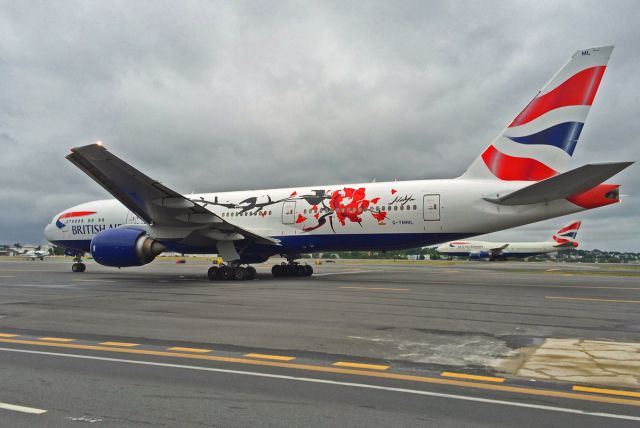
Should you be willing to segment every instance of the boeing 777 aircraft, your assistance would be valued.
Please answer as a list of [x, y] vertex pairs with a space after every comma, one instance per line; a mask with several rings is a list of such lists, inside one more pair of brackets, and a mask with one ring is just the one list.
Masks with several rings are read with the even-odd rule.
[[550, 241], [540, 242], [521, 242], [499, 243], [483, 241], [468, 241], [470, 240], [448, 242], [439, 246], [436, 250], [440, 253], [451, 256], [462, 256], [474, 260], [486, 258], [490, 260], [505, 260], [511, 257], [520, 258], [524, 258], [536, 255], [551, 253], [577, 247], [578, 243], [575, 238], [581, 225], [581, 221], [573, 221], [556, 232], [552, 237]]
[[451, 179], [318, 186], [232, 192], [216, 192], [185, 196], [147, 176], [96, 143], [72, 149], [67, 158], [111, 194], [116, 199], [88, 202], [67, 209], [56, 215], [43, 231], [49, 241], [75, 254], [74, 273], [86, 270], [81, 258], [88, 251], [99, 264], [116, 267], [140, 266], [149, 263], [164, 250], [185, 253], [218, 253], [226, 263], [221, 267], [211, 267], [208, 272], [209, 279], [252, 279], [256, 270], [248, 264], [265, 262], [272, 255], [282, 255], [288, 262], [273, 266], [274, 276], [303, 276], [312, 274], [312, 268], [295, 262], [304, 253], [343, 250], [386, 250], [425, 246], [487, 233], [599, 207], [619, 202], [619, 185], [602, 183], [629, 166], [632, 162], [587, 164], [567, 171], [567, 163], [572, 156], [613, 47], [601, 47], [577, 51], [561, 69], [491, 143], [460, 177]]

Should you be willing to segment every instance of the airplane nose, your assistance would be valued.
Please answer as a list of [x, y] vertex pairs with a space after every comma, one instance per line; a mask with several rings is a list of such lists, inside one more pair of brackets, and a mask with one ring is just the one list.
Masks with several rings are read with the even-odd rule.
[[52, 242], [54, 238], [53, 233], [53, 225], [50, 223], [45, 226], [44, 233], [45, 238], [49, 241]]

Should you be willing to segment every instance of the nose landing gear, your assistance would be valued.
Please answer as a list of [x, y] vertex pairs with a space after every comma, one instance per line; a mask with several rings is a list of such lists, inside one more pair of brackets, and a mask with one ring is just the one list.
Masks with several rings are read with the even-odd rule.
[[253, 280], [256, 276], [256, 270], [254, 267], [250, 266], [245, 267], [237, 265], [223, 265], [219, 266], [213, 266], [209, 268], [207, 275], [210, 281], [221, 280], [236, 280], [240, 281], [247, 280]]
[[77, 272], [83, 272], [86, 270], [86, 266], [82, 261], [82, 257], [85, 253], [76, 253], [74, 259], [73, 258], [74, 263], [72, 265], [72, 272], [76, 273]]

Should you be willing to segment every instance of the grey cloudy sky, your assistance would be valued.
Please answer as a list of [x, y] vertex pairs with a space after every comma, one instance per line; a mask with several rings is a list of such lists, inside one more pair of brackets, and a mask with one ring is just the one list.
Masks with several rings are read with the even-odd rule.
[[[400, 179], [451, 178], [460, 174], [576, 49], [613, 44], [617, 45], [573, 158], [576, 165], [591, 161], [640, 160], [640, 90], [637, 76], [640, 69], [640, 9], [636, 1], [390, 2], [362, 2], [56, 1], [1, 1], [0, 6], [0, 164], [0, 242], [43, 242], [42, 229], [56, 212], [83, 201], [107, 197], [107, 193], [63, 158], [71, 147], [102, 140], [109, 149], [177, 191], [210, 191]], [[585, 220], [580, 236], [583, 247], [640, 251], [639, 195], [640, 165], [632, 166], [613, 180], [623, 185], [624, 203], [579, 215]], [[542, 240], [571, 218], [560, 218], [492, 235], [495, 239]]]

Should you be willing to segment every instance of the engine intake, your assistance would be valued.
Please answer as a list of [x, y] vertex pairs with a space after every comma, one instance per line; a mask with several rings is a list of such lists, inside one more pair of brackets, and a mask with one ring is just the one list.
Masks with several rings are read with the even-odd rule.
[[114, 267], [122, 267], [139, 266], [147, 264], [154, 260], [165, 248], [161, 243], [147, 235], [144, 231], [136, 229], [120, 228], [115, 229], [110, 229], [99, 232], [91, 241], [91, 254], [94, 260], [102, 265]]

